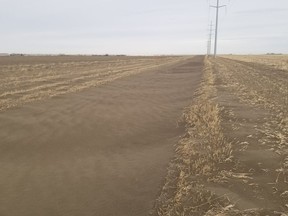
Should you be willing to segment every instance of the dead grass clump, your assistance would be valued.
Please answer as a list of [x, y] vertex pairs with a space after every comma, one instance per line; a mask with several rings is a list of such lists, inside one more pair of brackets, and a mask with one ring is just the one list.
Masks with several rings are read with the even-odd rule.
[[223, 209], [223, 207], [230, 205], [229, 200], [224, 196], [217, 196], [204, 187], [205, 182], [221, 170], [231, 159], [232, 150], [231, 145], [225, 138], [221, 130], [220, 108], [212, 99], [215, 95], [215, 90], [213, 85], [214, 79], [209, 63], [207, 63], [203, 74], [204, 80], [201, 87], [198, 92], [198, 96], [193, 105], [185, 110], [182, 120], [186, 126], [186, 135], [180, 140], [176, 150], [176, 157], [171, 163], [166, 181], [161, 194], [156, 204], [155, 211], [158, 216], [203, 215], [212, 209]]
[[[187, 109], [183, 116], [184, 119], [187, 124], [187, 134], [188, 138], [184, 138], [177, 150], [179, 154], [184, 156], [185, 160], [182, 162], [188, 162], [191, 168], [189, 168], [195, 172], [194, 174], [208, 175], [218, 171], [220, 165], [230, 160], [232, 151], [231, 144], [227, 142], [221, 130], [220, 109], [218, 105], [208, 101], [204, 101], [194, 105]], [[188, 159], [193, 158], [193, 163]]]

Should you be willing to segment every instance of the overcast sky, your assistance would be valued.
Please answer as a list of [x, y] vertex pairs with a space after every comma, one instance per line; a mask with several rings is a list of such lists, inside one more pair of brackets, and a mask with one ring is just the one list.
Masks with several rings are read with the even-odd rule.
[[[0, 53], [7, 53], [56, 54], [60, 53], [75, 54], [130, 54], [134, 55], [181, 54], [205, 54], [208, 36], [208, 23], [215, 20], [215, 9], [209, 8], [209, 4], [215, 4], [217, 0], [80, 0], [0, 0], [1, 4], [0, 11]], [[245, 54], [274, 52], [279, 53], [288, 53], [288, 0], [220, 0], [222, 4], [226, 4], [228, 9], [222, 8], [219, 17], [219, 53], [241, 53]]]

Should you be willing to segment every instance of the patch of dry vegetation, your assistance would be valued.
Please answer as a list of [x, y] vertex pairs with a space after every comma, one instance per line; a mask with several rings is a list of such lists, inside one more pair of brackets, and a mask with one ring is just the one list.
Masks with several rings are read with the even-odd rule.
[[271, 150], [275, 151], [277, 154], [281, 155], [283, 163], [279, 168], [278, 172], [284, 175], [284, 179], [288, 182], [288, 161], [288, 86], [288, 73], [270, 70], [263, 70], [263, 68], [253, 67], [239, 62], [220, 58], [215, 61], [214, 62], [215, 67], [219, 74], [222, 80], [231, 90], [235, 94], [245, 103], [251, 104], [253, 106], [261, 108], [268, 111], [270, 114], [268, 119], [264, 124], [264, 128], [258, 130], [263, 134], [260, 142], [270, 146]]
[[[233, 143], [233, 150], [243, 151], [243, 156], [237, 158], [237, 169], [245, 170], [250, 177], [244, 183], [243, 188], [247, 187], [252, 191], [251, 195], [257, 200], [263, 200], [263, 203], [267, 202], [274, 203], [274, 208], [280, 212], [287, 212], [288, 208], [288, 195], [286, 198], [288, 183], [288, 120], [288, 75], [287, 71], [275, 69], [257, 64], [242, 62], [241, 59], [234, 60], [222, 58], [215, 59], [211, 59], [218, 81], [218, 88], [222, 88], [222, 92], [218, 96], [223, 98], [223, 93], [227, 96], [228, 91], [230, 95], [230, 99], [221, 105], [225, 111], [229, 111], [234, 115], [233, 118], [228, 118], [226, 124], [235, 125], [239, 122], [235, 132], [228, 130], [231, 135], [227, 134], [232, 139], [234, 135], [236, 139]], [[240, 143], [237, 139], [247, 133], [249, 133]], [[238, 106], [238, 111], [233, 113], [233, 107]], [[233, 98], [240, 101], [234, 104], [231, 100]], [[242, 149], [238, 149], [240, 144], [245, 144]], [[261, 120], [256, 118], [257, 115], [262, 116]], [[230, 107], [229, 103], [234, 105]], [[256, 112], [253, 115], [252, 111]], [[255, 62], [261, 62], [260, 60]]]
[[219, 115], [220, 109], [216, 102], [212, 99], [215, 95], [215, 89], [213, 85], [214, 81], [214, 77], [211, 70], [210, 65], [206, 65], [204, 72], [204, 80], [198, 94], [197, 98], [191, 107], [187, 108], [183, 116], [183, 121], [186, 126], [186, 135], [180, 140], [176, 150], [176, 156], [170, 166], [168, 175], [160, 197], [157, 202], [155, 211], [158, 216], [195, 215], [204, 215], [210, 210], [214, 209], [213, 211], [230, 205], [229, 201], [226, 196], [217, 196], [207, 189], [203, 184], [213, 177], [231, 161], [231, 144], [224, 138], [220, 125], [221, 120]]
[[108, 57], [104, 59], [100, 58], [93, 61], [75, 61], [51, 63], [52, 62], [39, 64], [32, 62], [28, 64], [4, 64], [5, 62], [0, 66], [0, 111], [3, 111], [13, 107], [21, 106], [23, 104], [33, 101], [40, 100], [63, 94], [80, 91], [89, 88], [97, 86], [121, 78], [159, 67], [167, 66], [178, 62], [187, 59], [187, 57], [168, 57], [130, 57], [115, 59], [115, 57]]
[[225, 58], [246, 62], [261, 64], [263, 64], [278, 70], [284, 70], [288, 71], [288, 55], [226, 55]]
[[[153, 214], [160, 216], [182, 216], [186, 215], [227, 216], [233, 215], [240, 216], [272, 215], [285, 216], [288, 198], [285, 189], [285, 180], [287, 176], [287, 163], [286, 150], [287, 140], [287, 124], [286, 120], [287, 114], [287, 87], [282, 73], [270, 80], [271, 75], [268, 70], [263, 73], [262, 69], [252, 68], [233, 61], [220, 58], [216, 60], [205, 59], [205, 68], [203, 72], [203, 82], [192, 105], [185, 110], [182, 120], [186, 128], [186, 132], [177, 145], [175, 158], [170, 164], [166, 181], [159, 198], [156, 203]], [[260, 106], [264, 110], [270, 110], [276, 114], [266, 118], [274, 121], [274, 125], [270, 127], [269, 132], [265, 132], [265, 136], [261, 135], [259, 140], [255, 139], [257, 148], [263, 148], [257, 144], [268, 136], [273, 137], [274, 150], [281, 150], [280, 154], [283, 162], [277, 170], [267, 170], [263, 164], [255, 162], [251, 168], [238, 155], [250, 148], [248, 141], [237, 140], [236, 134], [240, 134], [241, 127], [249, 131], [248, 127], [250, 123], [240, 119], [229, 107], [232, 102], [224, 98], [228, 95], [240, 101], [238, 106], [248, 110], [248, 105], [254, 107]], [[236, 194], [239, 200], [245, 199], [243, 203], [250, 199], [255, 199], [255, 208], [243, 205], [240, 209], [235, 199], [231, 200], [231, 195]], [[265, 206], [266, 198], [278, 203], [274, 205]], [[225, 127], [229, 127], [228, 131], [223, 131]], [[252, 134], [245, 138], [252, 139]], [[218, 91], [224, 86], [224, 90]], [[215, 188], [221, 191], [216, 192]], [[263, 157], [263, 161], [268, 160]], [[265, 180], [259, 182], [261, 178]], [[263, 209], [266, 207], [271, 209]]]

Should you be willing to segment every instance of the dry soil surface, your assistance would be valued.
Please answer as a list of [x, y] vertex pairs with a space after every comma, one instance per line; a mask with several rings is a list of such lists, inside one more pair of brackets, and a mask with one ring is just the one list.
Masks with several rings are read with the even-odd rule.
[[[287, 57], [247, 56], [233, 57], [227, 58], [206, 58], [203, 73], [203, 81], [190, 107], [185, 110], [183, 117], [186, 128], [186, 133], [177, 146], [175, 159], [171, 163], [165, 184], [155, 206], [155, 211], [157, 216], [239, 216], [288, 216], [288, 210], [288, 77], [287, 64], [282, 63], [287, 61]], [[267, 62], [262, 63], [262, 59], [266, 58]]]
[[111, 216], [143, 216], [149, 213], [159, 193], [167, 172], [166, 168], [173, 154], [174, 145], [185, 129], [177, 127], [177, 121], [185, 106], [189, 105], [193, 98], [193, 94], [201, 79], [201, 72], [203, 64], [203, 57], [198, 56], [174, 64], [167, 67], [161, 67], [148, 71], [131, 75], [94, 87], [77, 92], [57, 95], [51, 98], [45, 98], [12, 108], [0, 111], [0, 215], [7, 216]]

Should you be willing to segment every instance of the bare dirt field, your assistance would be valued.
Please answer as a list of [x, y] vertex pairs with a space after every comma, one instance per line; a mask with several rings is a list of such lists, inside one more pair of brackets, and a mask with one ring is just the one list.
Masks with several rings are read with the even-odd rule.
[[192, 57], [71, 57], [1, 59], [0, 134], [0, 215], [14, 216], [47, 215], [140, 216], [144, 215], [163, 216], [288, 216], [288, 75], [287, 56], [235, 56], [229, 55], [214, 59], [200, 56]]
[[192, 104], [183, 114], [183, 123], [186, 127], [186, 134], [178, 143], [175, 159], [171, 162], [166, 182], [158, 199], [153, 214], [164, 216], [196, 215], [217, 216], [249, 216], [272, 215], [283, 216], [288, 215], [288, 83], [287, 56], [225, 56], [216, 58], [206, 58], [203, 81]]
[[167, 166], [174, 153], [174, 147], [185, 128], [176, 125], [184, 107], [188, 106], [194, 98], [194, 92], [202, 78], [203, 56], [195, 57], [30, 57], [0, 57], [0, 199], [0, 215], [7, 216], [127, 216], [143, 216], [148, 214], [152, 208], [164, 182]]

